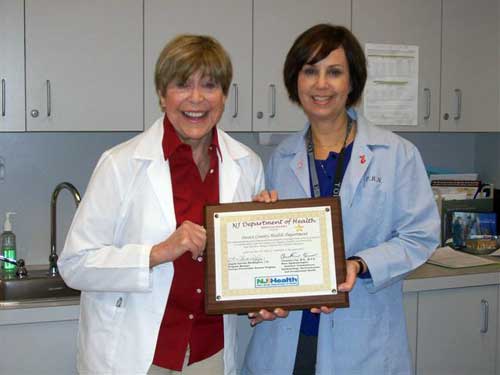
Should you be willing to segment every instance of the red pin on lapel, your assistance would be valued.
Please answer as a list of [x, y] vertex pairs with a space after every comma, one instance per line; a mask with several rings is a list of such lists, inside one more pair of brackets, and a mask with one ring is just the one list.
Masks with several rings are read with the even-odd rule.
[[360, 163], [363, 164], [366, 162], [366, 156], [363, 154], [359, 156], [360, 158]]

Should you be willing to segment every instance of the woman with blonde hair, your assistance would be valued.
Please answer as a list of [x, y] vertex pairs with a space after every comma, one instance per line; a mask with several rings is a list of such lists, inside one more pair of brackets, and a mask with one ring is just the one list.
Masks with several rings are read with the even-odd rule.
[[205, 205], [249, 200], [264, 188], [263, 168], [258, 155], [216, 127], [222, 115], [232, 76], [232, 67], [228, 54], [214, 38], [197, 35], [181, 35], [169, 42], [161, 53], [156, 66], [155, 77], [156, 88], [164, 115], [142, 134], [105, 152], [99, 161], [75, 217], [59, 262], [59, 269], [68, 286], [82, 291], [78, 343], [78, 372], [82, 374], [164, 374], [229, 375], [236, 374], [236, 316], [207, 315], [204, 311], [204, 280], [206, 233], [203, 227], [203, 210]]

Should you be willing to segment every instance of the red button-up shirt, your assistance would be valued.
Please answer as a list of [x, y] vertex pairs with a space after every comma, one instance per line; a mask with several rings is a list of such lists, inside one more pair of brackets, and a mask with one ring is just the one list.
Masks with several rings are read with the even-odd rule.
[[[220, 351], [224, 344], [222, 315], [206, 315], [204, 311], [204, 274], [205, 260], [201, 258], [193, 261], [191, 252], [187, 252], [173, 262], [174, 268], [174, 275], [164, 316], [161, 324], [153, 362], [157, 366], [181, 372], [188, 344], [190, 349], [189, 364], [203, 360]], [[204, 222], [204, 206], [208, 204], [218, 204], [219, 200], [218, 155], [219, 150], [217, 133], [214, 127], [212, 134], [212, 143], [209, 148], [210, 169], [203, 181], [193, 159], [191, 147], [181, 142], [169, 120], [164, 116], [164, 135], [162, 143], [165, 158], [169, 162], [177, 227], [186, 219], [202, 226]]]

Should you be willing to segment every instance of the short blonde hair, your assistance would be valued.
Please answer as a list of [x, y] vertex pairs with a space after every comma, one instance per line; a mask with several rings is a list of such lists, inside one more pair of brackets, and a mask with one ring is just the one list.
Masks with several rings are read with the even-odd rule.
[[177, 36], [168, 43], [161, 52], [156, 64], [155, 71], [155, 85], [157, 93], [161, 96], [165, 95], [167, 87], [171, 82], [185, 82], [193, 74], [199, 71], [205, 76], [207, 76], [214, 80], [216, 84], [220, 85], [225, 96], [227, 96], [232, 78], [232, 66], [230, 58], [228, 54], [222, 46], [216, 39], [209, 36], [201, 35], [182, 34]]

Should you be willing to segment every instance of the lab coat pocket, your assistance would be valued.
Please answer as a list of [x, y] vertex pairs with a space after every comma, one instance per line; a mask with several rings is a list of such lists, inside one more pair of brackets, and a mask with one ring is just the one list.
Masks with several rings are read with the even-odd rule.
[[79, 348], [79, 364], [91, 367], [89, 368], [81, 368], [78, 370], [82, 372], [89, 371], [110, 371], [113, 365], [113, 360], [119, 340], [120, 329], [125, 315], [125, 297], [119, 293], [105, 293], [87, 292], [82, 294], [81, 300], [80, 325], [78, 344]]
[[355, 374], [359, 375], [364, 374], [387, 374], [389, 370], [389, 358], [386, 345], [389, 335], [389, 327], [387, 319], [383, 319], [380, 317], [354, 316], [341, 319], [335, 319], [332, 326], [334, 342], [335, 363], [335, 369], [334, 373], [347, 374]]

